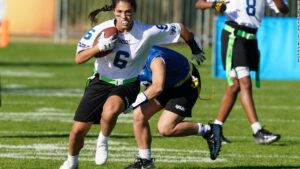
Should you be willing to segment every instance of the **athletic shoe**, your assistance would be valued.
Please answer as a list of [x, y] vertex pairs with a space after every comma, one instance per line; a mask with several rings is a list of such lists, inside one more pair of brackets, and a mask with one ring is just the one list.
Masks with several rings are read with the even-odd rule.
[[227, 144], [233, 142], [227, 138], [223, 135], [223, 134], [222, 132], [221, 139], [222, 144]]
[[98, 145], [97, 145], [96, 149], [95, 158], [95, 162], [97, 165], [101, 165], [105, 164], [108, 158], [108, 143], [106, 142], [107, 143], [102, 143]]
[[59, 169], [78, 169], [78, 162], [77, 164], [73, 164], [69, 161], [67, 160], [62, 164], [64, 165], [61, 165]]
[[254, 134], [253, 135], [254, 139], [257, 144], [270, 144], [274, 142], [275, 142], [281, 138], [280, 134], [275, 134], [268, 131], [262, 128], [263, 129], [261, 129]]
[[221, 141], [222, 129], [221, 125], [215, 124], [209, 124], [211, 128], [211, 130], [207, 132], [204, 136], [204, 137], [207, 141], [208, 146], [209, 148], [210, 154], [210, 158], [213, 160], [215, 160], [219, 154], [219, 153], [221, 150]]
[[152, 157], [149, 161], [148, 159], [136, 158], [133, 164], [131, 164], [123, 169], [151, 169], [155, 168], [154, 164], [154, 160]]

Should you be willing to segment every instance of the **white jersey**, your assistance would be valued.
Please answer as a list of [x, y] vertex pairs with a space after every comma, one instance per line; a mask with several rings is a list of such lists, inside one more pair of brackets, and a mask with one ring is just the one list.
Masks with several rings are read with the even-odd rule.
[[[246, 26], [252, 28], [257, 28], [260, 26], [265, 10], [266, 5], [268, 5], [271, 9], [277, 13], [279, 13], [279, 11], [275, 4], [274, 0], [227, 0], [230, 2], [227, 4], [227, 8], [224, 14], [228, 21], [233, 21], [239, 24], [240, 25]], [[212, 2], [216, 0], [206, 0]], [[287, 4], [287, 0], [283, 0], [285, 1], [283, 2]]]
[[[152, 25], [144, 24], [134, 19], [132, 29], [127, 33], [118, 32], [118, 40], [114, 49], [111, 53], [105, 56], [100, 58], [96, 58], [94, 66], [96, 71], [100, 74], [108, 77], [112, 79], [127, 79], [137, 77], [140, 72], [145, 64], [146, 59], [148, 55], [150, 48], [154, 45], [173, 43], [177, 42], [180, 37], [180, 26], [178, 23], [174, 23], [161, 25]], [[104, 22], [96, 26], [82, 37], [77, 47], [77, 54], [81, 51], [92, 47], [94, 41], [96, 37], [100, 32], [106, 28], [114, 26], [114, 20], [112, 19]]]

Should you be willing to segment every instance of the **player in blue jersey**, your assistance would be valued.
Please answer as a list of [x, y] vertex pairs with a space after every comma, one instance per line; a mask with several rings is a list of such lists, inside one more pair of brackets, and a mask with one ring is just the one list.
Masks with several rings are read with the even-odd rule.
[[157, 46], [153, 46], [150, 51], [143, 70], [139, 76], [141, 83], [148, 87], [144, 91], [139, 93], [135, 101], [132, 105], [134, 117], [134, 129], [135, 137], [139, 150], [139, 156], [133, 164], [129, 165], [126, 169], [132, 169], [149, 168], [154, 165], [151, 156], [151, 137], [150, 128], [148, 120], [156, 113], [163, 109], [164, 109], [160, 117], [157, 125], [159, 133], [163, 136], [172, 137], [195, 135], [203, 136], [207, 141], [210, 151], [211, 159], [216, 159], [221, 147], [221, 126], [216, 124], [204, 124], [184, 121], [185, 117], [192, 117], [192, 109], [199, 95], [201, 87], [201, 82], [199, 73], [195, 67], [182, 55], [170, 49]]

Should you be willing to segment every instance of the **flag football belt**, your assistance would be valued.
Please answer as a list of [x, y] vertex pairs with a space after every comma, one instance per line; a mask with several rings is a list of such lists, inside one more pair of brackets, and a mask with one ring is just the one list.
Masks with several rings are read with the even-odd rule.
[[[241, 30], [237, 30], [231, 26], [225, 23], [224, 30], [230, 33], [229, 38], [227, 50], [226, 57], [226, 76], [229, 86], [231, 86], [233, 85], [233, 81], [230, 76], [229, 74], [232, 68], [232, 60], [233, 48], [236, 37], [237, 36], [244, 38], [248, 40], [255, 40], [256, 38], [256, 34], [245, 32], [247, 31]], [[260, 88], [260, 81], [259, 72], [259, 68], [258, 71], [256, 73], [256, 87]]]
[[176, 87], [180, 86], [185, 83], [188, 79], [192, 78], [192, 83], [193, 81], [192, 87], [194, 88], [198, 88], [199, 84], [198, 78], [195, 78], [192, 74], [193, 70], [193, 66], [192, 63], [189, 62], [189, 71], [185, 78], [177, 83], [177, 84], [173, 86]]
[[103, 75], [99, 75], [99, 80], [101, 80], [108, 83], [119, 86], [120, 85], [125, 85], [133, 82], [137, 80], [138, 77], [135, 77], [127, 79], [111, 79]]

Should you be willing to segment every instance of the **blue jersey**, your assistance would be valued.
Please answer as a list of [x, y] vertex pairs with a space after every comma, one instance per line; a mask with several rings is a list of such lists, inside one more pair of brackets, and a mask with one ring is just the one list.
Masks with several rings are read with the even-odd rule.
[[143, 69], [139, 76], [141, 83], [152, 83], [152, 72], [150, 68], [150, 65], [153, 59], [159, 57], [163, 59], [165, 63], [166, 69], [165, 89], [166, 88], [176, 86], [181, 80], [185, 79], [189, 72], [190, 67], [189, 66], [189, 62], [186, 57], [185, 57], [181, 54], [170, 49], [157, 46], [153, 46], [150, 50], [148, 57], [146, 61], [146, 64]]

